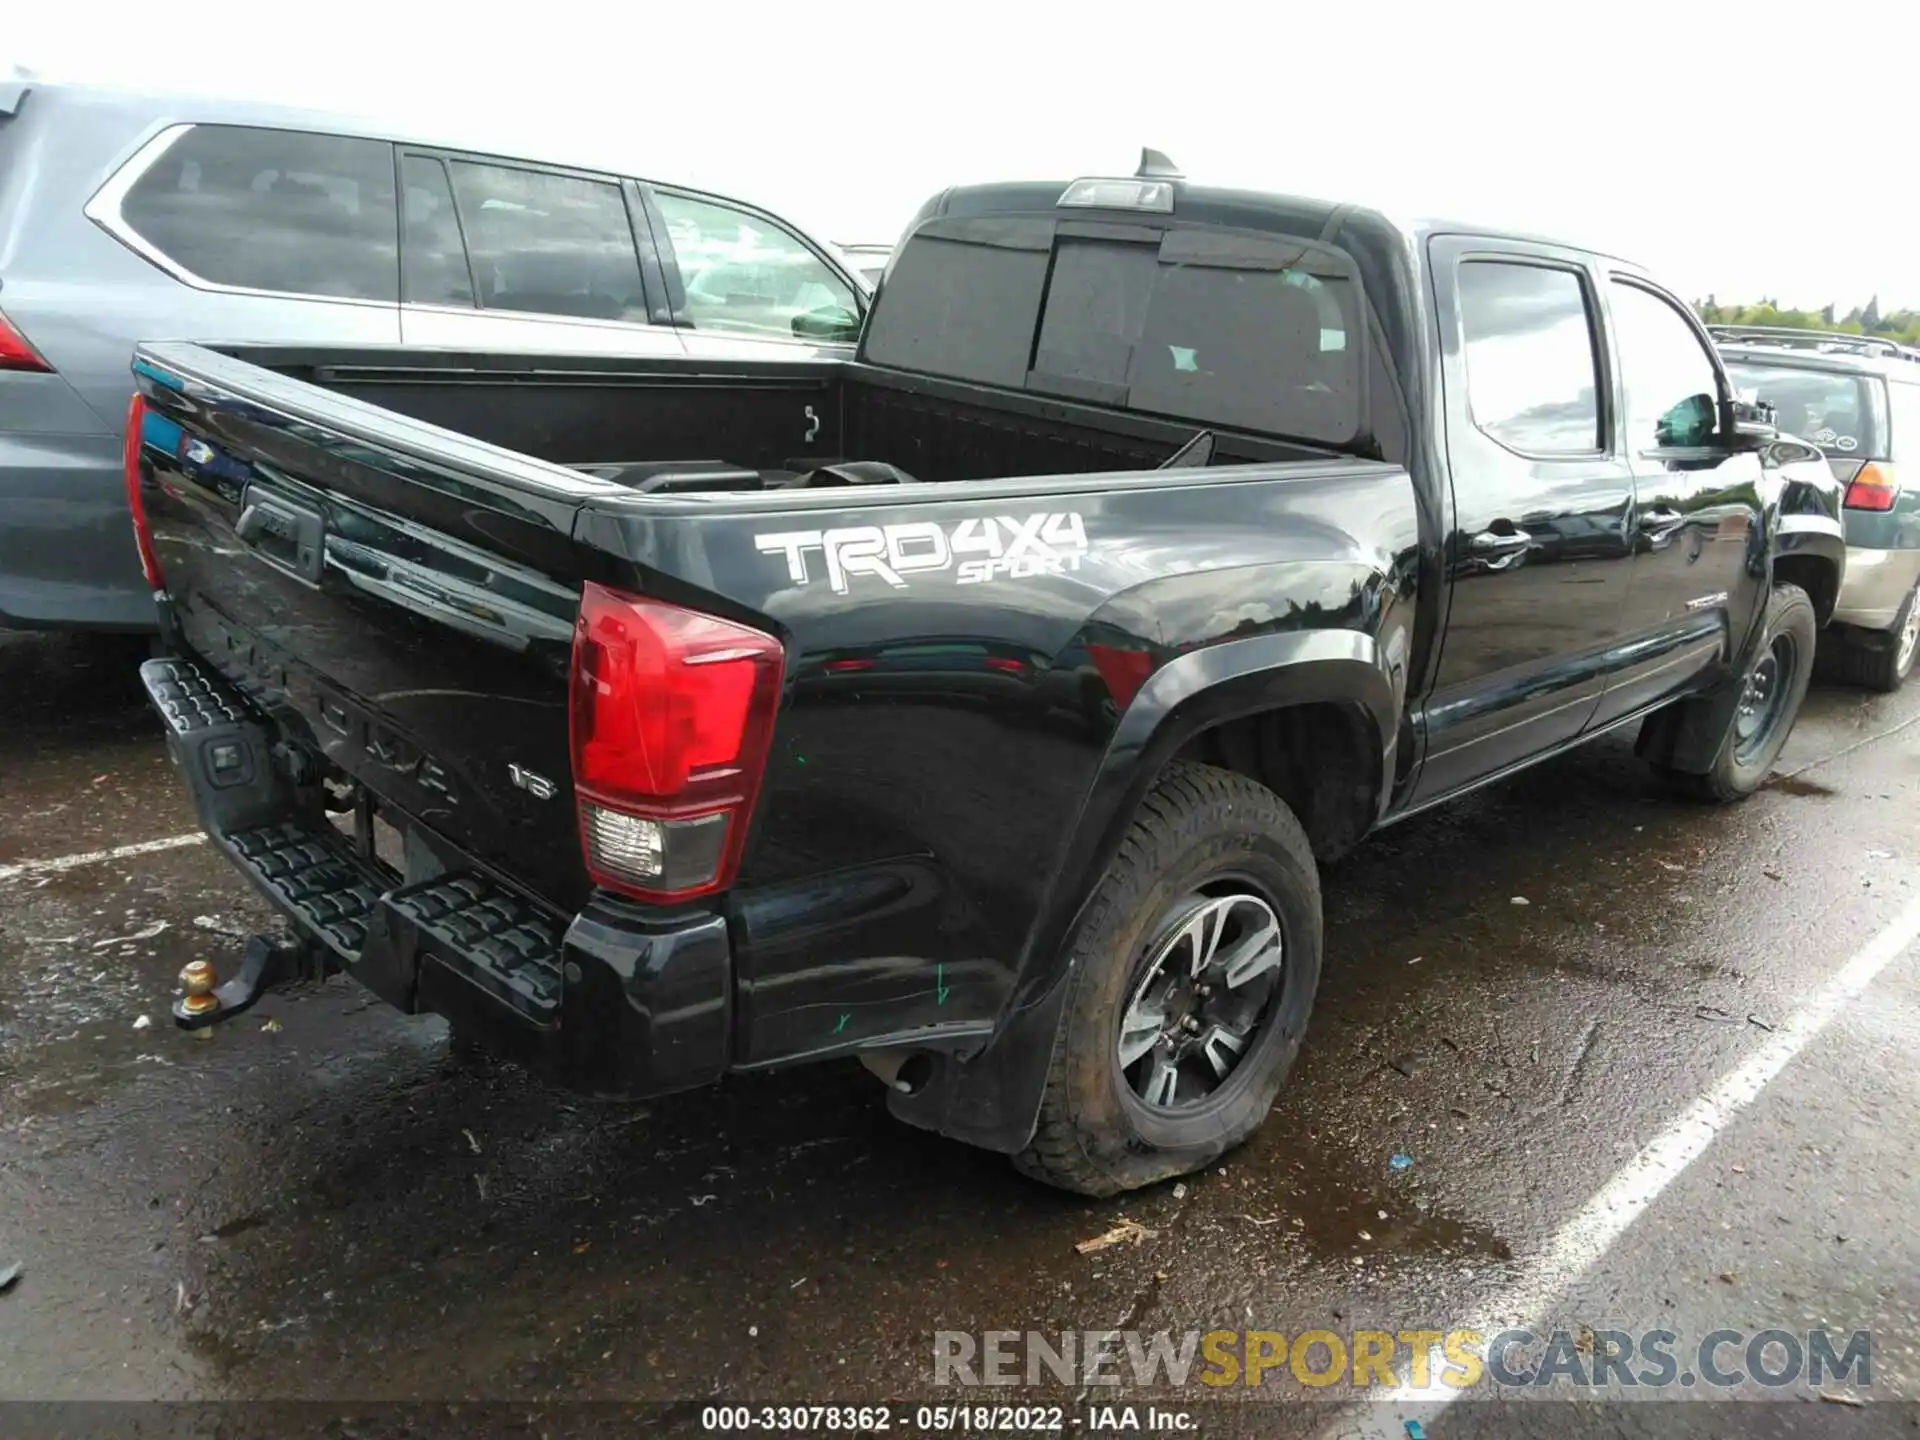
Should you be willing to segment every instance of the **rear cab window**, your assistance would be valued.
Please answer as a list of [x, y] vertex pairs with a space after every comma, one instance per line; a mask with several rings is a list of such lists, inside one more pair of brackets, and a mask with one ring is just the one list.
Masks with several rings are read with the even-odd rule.
[[1829, 459], [1869, 460], [1887, 458], [1880, 391], [1883, 383], [1877, 376], [1843, 369], [1829, 369], [1727, 356], [1724, 362], [1737, 397], [1772, 404], [1780, 431], [1818, 446]]
[[899, 251], [868, 327], [863, 358], [878, 365], [1335, 445], [1351, 444], [1361, 432], [1363, 409], [1358, 367], [1359, 295], [1351, 260], [1336, 248], [1287, 236], [1234, 230], [1014, 216], [931, 220]]
[[241, 289], [393, 303], [398, 297], [398, 256], [393, 151], [387, 142], [282, 129], [204, 124], [188, 129], [133, 181], [119, 201], [119, 223], [152, 254], [192, 280]]

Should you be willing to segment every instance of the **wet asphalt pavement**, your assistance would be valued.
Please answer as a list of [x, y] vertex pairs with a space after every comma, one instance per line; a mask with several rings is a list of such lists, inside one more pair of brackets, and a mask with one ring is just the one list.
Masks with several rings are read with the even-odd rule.
[[[195, 823], [131, 673], [139, 651], [125, 642], [21, 637], [0, 641], [0, 1261], [25, 1267], [0, 1300], [0, 1399], [682, 1401], [652, 1419], [696, 1425], [700, 1403], [980, 1400], [933, 1384], [933, 1331], [1441, 1330], [1507, 1320], [1601, 1330], [1678, 1332], [1683, 1360], [1707, 1332], [1754, 1331], [1872, 1331], [1871, 1382], [1735, 1386], [1779, 1406], [1586, 1408], [1555, 1387], [1513, 1421], [1527, 1434], [1747, 1433], [1791, 1415], [1786, 1433], [1920, 1433], [1920, 1243], [1912, 1220], [1920, 1192], [1920, 961], [1902, 952], [1844, 1005], [1592, 1263], [1561, 1274], [1568, 1224], [1643, 1145], [1767, 1045], [1920, 893], [1920, 690], [1888, 698], [1817, 686], [1771, 786], [1744, 806], [1722, 811], [1668, 800], [1615, 738], [1381, 834], [1327, 877], [1327, 975], [1301, 1062], [1262, 1135], [1212, 1173], [1116, 1201], [1088, 1202], [1024, 1182], [1003, 1162], [891, 1122], [876, 1082], [852, 1063], [764, 1076], [640, 1105], [584, 1101], [449, 1050], [441, 1023], [394, 1014], [342, 979], [274, 995], [207, 1041], [182, 1036], [166, 1017], [176, 972], [191, 957], [230, 967], [267, 911], [210, 850], [194, 844], [56, 869], [45, 862], [192, 833]], [[1202, 1415], [1201, 1433], [1316, 1434], [1364, 1427], [1354, 1386], [1303, 1387], [1282, 1364], [1261, 1385], [1107, 1390], [1043, 1383], [989, 1396], [1065, 1406], [1148, 1398]], [[1486, 1433], [1482, 1390], [1424, 1425], [1430, 1436]], [[1089, 1255], [1074, 1248], [1125, 1216], [1153, 1233]]]

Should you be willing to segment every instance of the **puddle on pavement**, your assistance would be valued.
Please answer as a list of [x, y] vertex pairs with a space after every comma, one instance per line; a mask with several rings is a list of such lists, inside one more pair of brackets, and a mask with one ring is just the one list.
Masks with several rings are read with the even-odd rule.
[[[1362, 1161], [1360, 1148], [1373, 1148], [1370, 1137], [1355, 1137], [1351, 1146], [1280, 1136], [1272, 1144], [1260, 1139], [1245, 1153], [1252, 1166], [1228, 1166], [1228, 1180], [1239, 1169], [1248, 1209], [1232, 1216], [1262, 1234], [1288, 1237], [1324, 1254], [1342, 1259], [1373, 1254], [1426, 1259], [1480, 1257], [1503, 1262], [1513, 1259], [1511, 1247], [1492, 1227], [1439, 1208], [1428, 1194], [1414, 1164], [1395, 1172], [1388, 1154], [1378, 1156], [1379, 1172], [1371, 1170], [1372, 1155]], [[1243, 1203], [1237, 1190], [1209, 1191], [1210, 1198], [1237, 1205]], [[1284, 1132], [1287, 1117], [1276, 1111], [1274, 1125]]]

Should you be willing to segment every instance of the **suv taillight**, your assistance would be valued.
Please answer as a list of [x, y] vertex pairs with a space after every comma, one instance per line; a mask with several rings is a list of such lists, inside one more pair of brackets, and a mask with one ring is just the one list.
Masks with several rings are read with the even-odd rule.
[[1861, 466], [1847, 486], [1843, 502], [1845, 508], [1868, 511], [1884, 512], [1892, 509], [1899, 493], [1898, 483], [1890, 466], [1874, 462], [1869, 462]]
[[156, 592], [164, 587], [163, 574], [155, 552], [150, 524], [144, 504], [141, 461], [146, 404], [143, 396], [136, 392], [129, 403], [123, 446], [123, 458], [126, 489], [137, 548], [142, 569], [149, 586]]
[[585, 865], [596, 883], [642, 900], [677, 902], [722, 890], [733, 882], [766, 761], [782, 684], [784, 652], [776, 637], [717, 617], [588, 583], [583, 591], [573, 645], [570, 720], [573, 775]]
[[40, 373], [52, 373], [52, 368], [39, 354], [4, 314], [0, 314], [0, 371], [20, 371]]

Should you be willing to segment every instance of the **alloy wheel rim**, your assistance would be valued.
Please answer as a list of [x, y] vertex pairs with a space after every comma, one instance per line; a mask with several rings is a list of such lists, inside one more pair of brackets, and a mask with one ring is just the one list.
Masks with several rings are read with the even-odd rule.
[[1232, 1079], [1266, 1021], [1284, 969], [1285, 942], [1278, 916], [1265, 899], [1244, 890], [1220, 895], [1191, 894], [1170, 909], [1149, 948], [1150, 961], [1123, 1011], [1115, 1046], [1119, 1068], [1136, 1098], [1157, 1111], [1185, 1111], [1204, 1104]]
[[1920, 643], [1920, 584], [1917, 584], [1908, 601], [1906, 618], [1900, 632], [1896, 657], [1896, 673], [1904, 674], [1912, 663], [1917, 643]]

